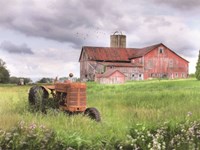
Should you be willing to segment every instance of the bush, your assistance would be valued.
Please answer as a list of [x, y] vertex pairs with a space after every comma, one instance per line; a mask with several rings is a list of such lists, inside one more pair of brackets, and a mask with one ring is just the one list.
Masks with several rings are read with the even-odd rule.
[[199, 50], [198, 60], [196, 66], [196, 70], [195, 75], [197, 80], [200, 80], [200, 52]]
[[1, 58], [0, 60], [0, 83], [8, 83], [9, 82], [9, 78], [10, 76], [9, 72], [6, 68], [6, 64]]
[[13, 149], [17, 150], [26, 149], [35, 150], [39, 150], [44, 149], [42, 150], [55, 149], [66, 149], [66, 148], [58, 139], [57, 141], [56, 134], [51, 130], [46, 128], [45, 126], [41, 125], [40, 126], [34, 123], [26, 126], [24, 122], [20, 122], [17, 127], [16, 127], [9, 131], [6, 131], [0, 130], [0, 149]]
[[142, 125], [140, 125], [136, 128], [131, 129], [130, 135], [128, 135], [126, 140], [119, 144], [118, 143], [117, 149], [148, 149], [152, 150], [157, 149], [155, 150], [166, 149], [174, 149], [178, 150], [191, 149], [196, 149], [200, 147], [200, 122], [194, 121], [195, 122], [190, 122], [186, 121], [185, 123], [180, 124], [176, 124], [175, 128], [171, 126], [170, 123], [166, 123], [154, 129], [150, 128], [149, 129]]
[[10, 75], [8, 71], [5, 67], [1, 66], [0, 67], [0, 83], [8, 83], [9, 81], [9, 79]]

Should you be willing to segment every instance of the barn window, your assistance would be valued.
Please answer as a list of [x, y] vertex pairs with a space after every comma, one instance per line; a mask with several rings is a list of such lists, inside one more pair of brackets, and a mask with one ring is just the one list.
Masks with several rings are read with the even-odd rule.
[[110, 66], [110, 69], [113, 69], [114, 67], [115, 66]]
[[148, 69], [154, 68], [153, 67], [153, 61], [154, 60], [150, 59], [148, 61]]
[[139, 58], [139, 63], [142, 63], [142, 58]]
[[164, 53], [164, 48], [163, 47], [159, 47], [159, 52], [160, 54]]
[[177, 74], [176, 72], [175, 77], [178, 78], [178, 73]]
[[136, 76], [134, 75], [136, 74], [132, 74], [132, 77]]
[[170, 60], [169, 63], [169, 67], [172, 68], [173, 68], [173, 60]]
[[157, 76], [155, 75], [157, 74], [151, 73], [151, 77], [153, 77], [153, 78]]
[[182, 74], [182, 78], [185, 78], [185, 74], [183, 72]]

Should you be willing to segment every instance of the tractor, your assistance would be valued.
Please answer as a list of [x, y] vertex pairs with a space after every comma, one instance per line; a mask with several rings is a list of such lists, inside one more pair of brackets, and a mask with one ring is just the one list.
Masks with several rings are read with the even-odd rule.
[[[94, 107], [88, 108], [86, 106], [86, 85], [85, 83], [77, 82], [73, 82], [69, 80], [67, 80], [63, 82], [59, 82], [55, 80], [53, 85], [46, 86], [42, 86], [36, 85], [30, 88], [29, 92], [29, 96], [28, 98], [30, 107], [35, 111], [40, 111], [44, 113], [46, 113], [46, 106], [48, 102], [49, 100], [50, 102], [49, 93], [52, 94], [52, 98], [54, 103], [55, 103], [54, 108], [58, 108], [63, 111], [67, 112], [69, 114], [74, 114], [83, 113], [83, 114], [88, 116], [92, 119], [97, 120], [95, 121], [100, 122], [101, 120], [99, 111], [95, 108]], [[74, 76], [72, 75], [74, 74], [70, 73], [70, 77]]]

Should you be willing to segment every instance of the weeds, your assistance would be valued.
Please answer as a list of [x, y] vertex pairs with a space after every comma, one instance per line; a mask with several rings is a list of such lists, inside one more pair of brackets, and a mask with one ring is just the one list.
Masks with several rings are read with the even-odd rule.
[[50, 149], [64, 149], [64, 146], [59, 144], [61, 143], [60, 142], [56, 140], [56, 138], [55, 133], [51, 130], [47, 129], [44, 125], [38, 125], [34, 123], [27, 125], [22, 121], [17, 125], [17, 126], [8, 131], [5, 131], [1, 130], [0, 133], [0, 148], [3, 149], [13, 149], [17, 150], [26, 149], [34, 150], [45, 149], [43, 150]]
[[[40, 128], [40, 125], [45, 126], [52, 135], [53, 139], [52, 143], [60, 142], [62, 147], [68, 148], [69, 147], [77, 149], [109, 149], [120, 148], [124, 149], [128, 148], [133, 149], [135, 145], [142, 148], [142, 145], [147, 145], [143, 149], [147, 148], [148, 149], [155, 147], [163, 149], [170, 145], [171, 140], [177, 143], [177, 141], [180, 137], [184, 138], [188, 137], [196, 143], [197, 139], [193, 138], [189, 131], [193, 132], [196, 136], [196, 131], [199, 132], [200, 98], [200, 83], [195, 80], [190, 79], [188, 80], [175, 80], [149, 81], [129, 82], [123, 85], [102, 85], [94, 83], [87, 83], [87, 103], [88, 107], [96, 107], [100, 112], [102, 119], [102, 123], [97, 123], [82, 115], [77, 115], [69, 116], [55, 109], [52, 110], [48, 109], [47, 114], [37, 113], [33, 113], [28, 110], [28, 90], [31, 86], [22, 86], [6, 85], [0, 86], [0, 123], [1, 121], [0, 128], [2, 132], [10, 132], [6, 137], [11, 138], [10, 134], [18, 140], [18, 145], [20, 140], [27, 140], [26, 134], [27, 135], [31, 134], [29, 140], [34, 143], [41, 142], [47, 133]], [[18, 123], [20, 120], [24, 120], [27, 130], [19, 130]], [[32, 133], [37, 136], [37, 138], [27, 131], [32, 123], [36, 123], [36, 127]], [[190, 121], [186, 122], [185, 114], [190, 115]], [[11, 127], [17, 134], [21, 133], [20, 138], [11, 131]], [[48, 105], [54, 105], [54, 103], [50, 100]], [[175, 144], [170, 147], [174, 146], [178, 149], [178, 145]], [[193, 146], [191, 144], [186, 143], [186, 146]], [[184, 132], [180, 130], [184, 128]], [[199, 146], [197, 141], [196, 146]], [[179, 144], [183, 146], [185, 144]], [[193, 126], [196, 128], [191, 128]]]
[[164, 123], [164, 124], [160, 126], [155, 128], [147, 128], [144, 126], [140, 126], [132, 128], [130, 134], [128, 135], [127, 136], [126, 140], [119, 144], [118, 143], [117, 149], [140, 149], [161, 150], [166, 150], [164, 149], [170, 150], [172, 149], [177, 150], [181, 150], [198, 149], [200, 146], [200, 122], [195, 121], [191, 122], [185, 122], [180, 124], [176, 124], [176, 126], [172, 127], [170, 123]]

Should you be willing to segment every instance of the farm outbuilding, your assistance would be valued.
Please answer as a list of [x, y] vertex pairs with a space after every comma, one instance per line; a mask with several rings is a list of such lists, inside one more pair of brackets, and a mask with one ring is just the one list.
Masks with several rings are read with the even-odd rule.
[[[116, 41], [112, 42], [112, 47], [101, 47], [83, 46], [82, 49], [79, 60], [80, 64], [80, 76], [81, 80], [89, 80], [94, 81], [99, 75], [103, 75], [110, 70], [116, 69], [120, 72], [125, 75], [125, 80], [143, 80], [155, 78], [167, 78], [171, 79], [178, 78], [187, 78], [189, 70], [189, 62], [185, 59], [166, 46], [162, 43], [157, 44], [141, 48], [126, 48], [124, 42], [126, 41], [126, 37], [124, 35], [122, 39], [118, 38], [118, 39], [123, 41], [117, 43]], [[117, 45], [113, 46], [116, 42]], [[111, 39], [113, 39], [113, 35]], [[122, 43], [122, 45], [119, 44]]]
[[96, 74], [95, 79], [96, 82], [104, 84], [121, 84], [125, 82], [126, 77], [127, 76], [118, 70], [114, 69], [111, 69], [102, 74]]

